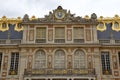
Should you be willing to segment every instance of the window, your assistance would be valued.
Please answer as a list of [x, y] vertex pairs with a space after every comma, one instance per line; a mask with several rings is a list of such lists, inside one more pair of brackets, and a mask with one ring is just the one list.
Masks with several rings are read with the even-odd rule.
[[101, 55], [102, 68], [103, 74], [111, 74], [110, 61], [110, 59], [109, 52], [102, 52]]
[[64, 51], [60, 50], [57, 50], [55, 53], [54, 64], [54, 68], [63, 68], [64, 70], [65, 66], [65, 55]]
[[119, 66], [120, 64], [120, 51], [118, 54], [119, 62]]
[[73, 30], [74, 35], [73, 33], [74, 43], [83, 43], [84, 41], [84, 28], [82, 27], [74, 27]]
[[36, 30], [36, 43], [46, 43], [46, 27], [37, 27]]
[[2, 60], [2, 53], [0, 53], [0, 70], [1, 72]]
[[56, 27], [55, 30], [55, 43], [65, 43], [65, 28], [63, 27]]
[[19, 58], [19, 53], [18, 52], [14, 52], [12, 53], [11, 54], [11, 59], [10, 70], [9, 74], [12, 75], [17, 75], [18, 71]]
[[35, 67], [33, 68], [37, 69], [41, 69], [46, 68], [46, 56], [44, 51], [40, 50], [36, 52], [35, 57]]
[[75, 50], [74, 57], [74, 68], [85, 68], [85, 53], [83, 51], [79, 50], [77, 50], [76, 52]]

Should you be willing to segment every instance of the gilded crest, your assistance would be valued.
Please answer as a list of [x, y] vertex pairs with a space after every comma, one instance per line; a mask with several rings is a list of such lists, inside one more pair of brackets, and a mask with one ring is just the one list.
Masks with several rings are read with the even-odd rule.
[[5, 31], [9, 30], [8, 23], [3, 22], [3, 23], [0, 24], [0, 31], [4, 32]]
[[97, 27], [97, 30], [101, 31], [101, 32], [106, 30], [107, 29], [104, 22], [100, 22]]
[[21, 23], [16, 23], [14, 30], [19, 32], [23, 30], [23, 25], [22, 27]]
[[112, 25], [112, 30], [114, 30], [118, 32], [119, 30], [120, 32], [120, 23], [116, 22], [113, 22]]

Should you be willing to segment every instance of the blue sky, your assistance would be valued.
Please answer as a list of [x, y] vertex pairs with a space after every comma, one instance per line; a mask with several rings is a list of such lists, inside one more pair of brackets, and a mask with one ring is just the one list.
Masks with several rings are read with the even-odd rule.
[[61, 5], [63, 8], [72, 11], [70, 12], [77, 15], [75, 16], [80, 16], [84, 17], [85, 15], [89, 15], [89, 17], [92, 13], [96, 13], [98, 17], [102, 16], [107, 17], [112, 17], [116, 14], [120, 15], [120, 0], [0, 0], [0, 17], [4, 16], [4, 15], [10, 18], [14, 17], [15, 18], [19, 16], [22, 17], [25, 15], [23, 14], [27, 14], [31, 17], [33, 15], [35, 15], [37, 17], [45, 17], [43, 16], [49, 13], [49, 11], [51, 11], [57, 8], [57, 6]]

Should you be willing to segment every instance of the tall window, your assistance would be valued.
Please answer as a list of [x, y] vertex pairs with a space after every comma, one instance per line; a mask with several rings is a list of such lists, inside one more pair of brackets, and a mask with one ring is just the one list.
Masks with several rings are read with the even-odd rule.
[[119, 66], [120, 64], [120, 51], [118, 54], [119, 62]]
[[65, 68], [65, 55], [64, 51], [60, 50], [57, 50], [55, 53], [54, 64], [54, 68]]
[[11, 59], [10, 70], [9, 74], [12, 75], [17, 75], [18, 71], [19, 58], [19, 53], [17, 52], [12, 52], [11, 55]]
[[63, 27], [56, 27], [55, 30], [55, 43], [65, 43], [65, 28]]
[[74, 57], [74, 68], [85, 68], [85, 53], [81, 50], [77, 50], [76, 52], [75, 50]]
[[110, 59], [109, 52], [102, 52], [101, 55], [102, 68], [103, 74], [111, 74], [110, 61]]
[[74, 27], [73, 30], [74, 35], [73, 33], [74, 41], [76, 43], [83, 43], [84, 41], [84, 28], [82, 27]]
[[2, 60], [2, 53], [0, 53], [0, 70], [1, 72]]
[[45, 43], [46, 41], [46, 27], [37, 27], [36, 30], [36, 43]]
[[35, 57], [35, 67], [33, 68], [37, 69], [41, 69], [46, 68], [46, 55], [44, 51], [40, 50], [36, 52]]

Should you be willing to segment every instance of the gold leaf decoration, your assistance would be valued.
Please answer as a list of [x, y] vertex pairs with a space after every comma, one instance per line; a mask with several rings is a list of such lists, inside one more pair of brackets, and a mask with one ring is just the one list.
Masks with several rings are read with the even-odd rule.
[[117, 31], [117, 32], [120, 31], [120, 23], [116, 22], [113, 22], [112, 25], [112, 30]]
[[4, 32], [5, 31], [9, 30], [8, 23], [1, 23], [0, 26], [0, 31]]
[[23, 25], [22, 27], [21, 23], [16, 23], [14, 30], [19, 32], [23, 30]]
[[100, 22], [97, 26], [97, 30], [101, 31], [101, 32], [106, 30], [107, 29], [104, 22]]

